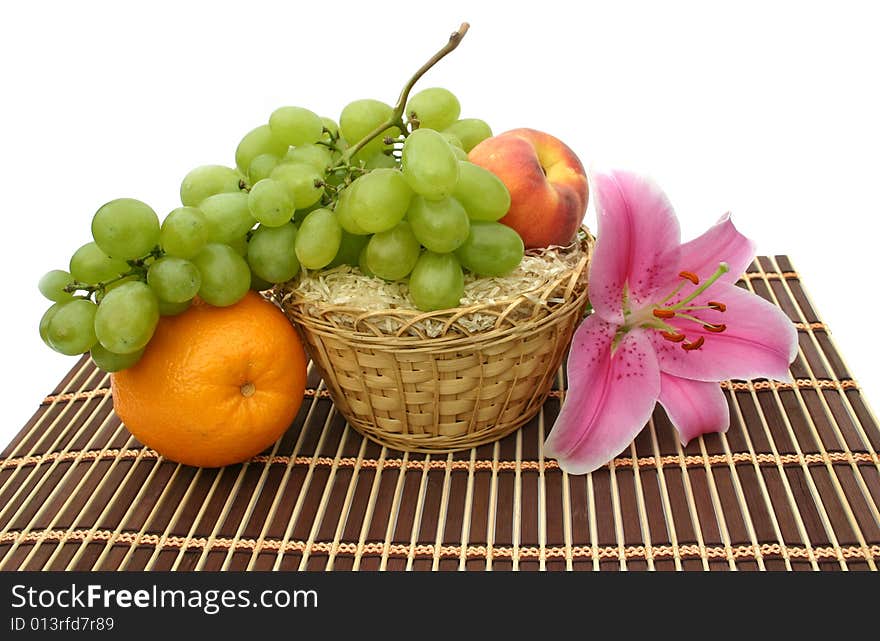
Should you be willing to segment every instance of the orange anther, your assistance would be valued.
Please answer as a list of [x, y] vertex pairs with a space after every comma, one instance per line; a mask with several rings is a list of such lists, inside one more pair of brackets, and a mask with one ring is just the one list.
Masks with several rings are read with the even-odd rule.
[[706, 304], [713, 309], [720, 312], [726, 312], [726, 305], [723, 303], [715, 301], [710, 301]]
[[686, 342], [682, 344], [682, 348], [687, 351], [698, 350], [704, 343], [704, 337], [700, 336], [695, 340], [691, 342]]
[[661, 331], [661, 336], [666, 340], [676, 343], [683, 341], [685, 339], [685, 335], [680, 333], [673, 332]]
[[691, 282], [695, 285], [699, 285], [699, 277], [695, 273], [688, 271], [683, 271], [679, 273], [679, 277], [689, 280]]
[[658, 318], [663, 319], [669, 319], [675, 317], [675, 311], [668, 309], [653, 309], [653, 315]]
[[726, 324], [708, 324], [708, 323], [704, 325], [707, 331], [718, 333], [724, 332], [726, 329]]

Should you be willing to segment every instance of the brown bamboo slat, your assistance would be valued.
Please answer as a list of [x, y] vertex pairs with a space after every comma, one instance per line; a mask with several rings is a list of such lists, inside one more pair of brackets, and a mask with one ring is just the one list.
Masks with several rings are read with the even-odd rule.
[[502, 440], [451, 454], [406, 453], [378, 445], [350, 428], [335, 408], [316, 371], [311, 370], [303, 405], [287, 433], [271, 448], [242, 465], [202, 470], [169, 462], [132, 438], [113, 411], [108, 378], [83, 358], [39, 403], [35, 414], [0, 455], [0, 569], [7, 570], [569, 570], [877, 570], [880, 553], [880, 428], [788, 257], [759, 257], [739, 284], [784, 309], [799, 332], [799, 353], [791, 369], [794, 382], [728, 381], [721, 383], [732, 413], [729, 433], [704, 436], [682, 448], [663, 410], [658, 409], [641, 435], [608, 465], [588, 476], [569, 476], [543, 454], [543, 443], [565, 396], [565, 371], [559, 370], [550, 396], [536, 417]]

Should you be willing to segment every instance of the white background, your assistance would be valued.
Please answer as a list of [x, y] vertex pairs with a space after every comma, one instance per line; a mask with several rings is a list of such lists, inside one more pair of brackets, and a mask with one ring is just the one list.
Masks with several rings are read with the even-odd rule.
[[789, 254], [869, 400], [880, 403], [877, 284], [880, 145], [880, 40], [870, 3], [696, 2], [692, 3], [570, 2], [487, 3], [467, 2], [256, 2], [6, 2], [0, 18], [0, 160], [4, 182], [2, 272], [6, 298], [3, 304], [2, 420], [0, 446], [9, 441], [75, 360], [49, 351], [38, 338], [37, 323], [46, 305], [35, 285], [48, 268], [66, 268], [70, 253], [89, 239], [90, 216], [107, 200], [128, 195], [149, 202], [162, 216], [176, 206], [179, 181], [190, 168], [207, 163], [231, 164], [238, 139], [281, 104], [301, 105], [335, 118], [348, 101], [369, 96], [393, 103], [404, 81], [465, 18], [473, 27], [460, 48], [425, 77], [421, 86], [445, 85], [460, 97], [464, 115], [485, 118], [497, 132], [524, 125], [553, 133], [572, 147], [588, 167], [625, 167], [649, 173], [665, 188], [680, 215], [685, 239], [693, 237], [730, 209], [739, 228], [758, 242], [759, 254]]

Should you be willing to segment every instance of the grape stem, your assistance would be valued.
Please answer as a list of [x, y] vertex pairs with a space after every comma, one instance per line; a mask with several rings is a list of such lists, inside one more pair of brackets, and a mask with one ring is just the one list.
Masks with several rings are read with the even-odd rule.
[[78, 291], [86, 292], [85, 299], [89, 299], [92, 294], [100, 292], [103, 293], [108, 286], [133, 276], [137, 276], [143, 279], [146, 279], [146, 264], [152, 258], [158, 258], [164, 255], [164, 252], [157, 246], [142, 258], [126, 261], [130, 267], [128, 271], [113, 278], [92, 285], [85, 283], [75, 281], [65, 286], [64, 291], [72, 294]]
[[348, 165], [353, 156], [377, 136], [381, 135], [386, 129], [396, 126], [405, 134], [406, 130], [403, 120], [404, 113], [410, 92], [417, 81], [440, 60], [457, 48], [469, 29], [469, 24], [465, 21], [459, 28], [450, 35], [446, 45], [434, 54], [425, 64], [421, 66], [409, 80], [402, 90], [395, 106], [388, 119], [379, 125], [362, 139], [344, 152], [341, 159], [340, 166], [334, 167], [331, 171]]
[[78, 291], [86, 292], [85, 299], [90, 298], [92, 294], [104, 291], [106, 287], [120, 281], [135, 275], [143, 276], [143, 268], [132, 268], [127, 272], [111, 279], [92, 285], [85, 283], [74, 281], [65, 287], [64, 291], [72, 294]]

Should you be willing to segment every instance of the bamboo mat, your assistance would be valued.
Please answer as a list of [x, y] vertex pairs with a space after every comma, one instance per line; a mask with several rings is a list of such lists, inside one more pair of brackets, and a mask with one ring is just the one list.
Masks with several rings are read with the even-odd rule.
[[82, 359], [48, 397], [0, 457], [0, 570], [99, 570], [328, 570], [875, 570], [880, 562], [880, 430], [787, 257], [759, 258], [741, 284], [785, 309], [798, 328], [800, 352], [792, 368], [794, 385], [759, 381], [722, 383], [732, 411], [729, 433], [699, 438], [683, 449], [661, 409], [629, 448], [607, 466], [589, 476], [568, 476], [542, 454], [542, 443], [557, 414], [564, 387], [564, 372], [539, 416], [515, 434], [493, 444], [450, 455], [414, 455], [382, 448], [347, 427], [312, 370], [308, 394], [292, 427], [274, 447], [245, 464], [211, 471], [169, 463], [131, 437], [112, 411], [108, 377]]

